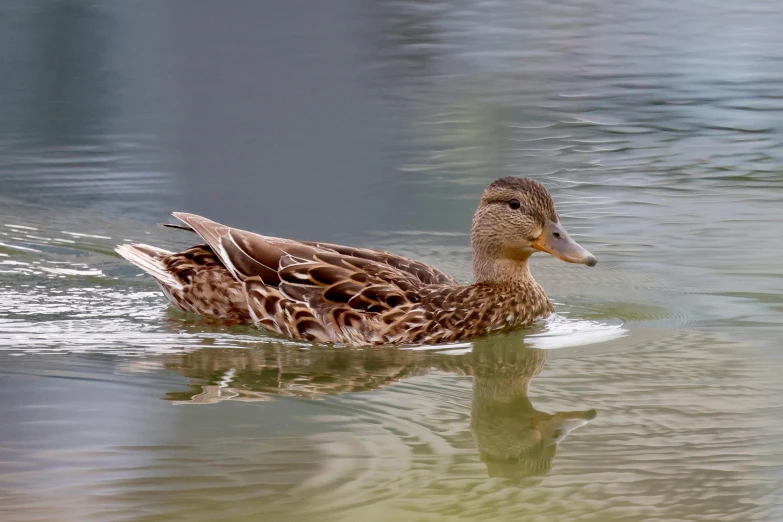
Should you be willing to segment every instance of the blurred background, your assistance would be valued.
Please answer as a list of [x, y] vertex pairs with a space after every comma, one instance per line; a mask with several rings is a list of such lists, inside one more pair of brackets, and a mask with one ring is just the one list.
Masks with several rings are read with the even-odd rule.
[[[42, 520], [775, 520], [783, 518], [783, 385], [782, 381], [783, 258], [783, 10], [776, 0], [631, 1], [295, 0], [265, 2], [12, 0], [0, 4], [0, 517], [7, 522]], [[421, 350], [337, 348], [286, 342], [250, 328], [232, 328], [169, 311], [154, 282], [114, 254], [116, 244], [139, 241], [173, 249], [192, 245], [193, 236], [156, 227], [178, 209], [265, 234], [383, 248], [434, 264], [467, 283], [471, 278], [469, 226], [481, 192], [494, 178], [509, 175], [531, 176], [550, 188], [565, 228], [601, 261], [594, 270], [535, 255], [533, 272], [557, 306], [557, 317], [528, 331], [475, 343]]]

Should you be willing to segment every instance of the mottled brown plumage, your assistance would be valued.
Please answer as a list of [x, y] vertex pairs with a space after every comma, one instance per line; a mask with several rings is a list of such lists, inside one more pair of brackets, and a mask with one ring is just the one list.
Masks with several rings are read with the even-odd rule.
[[207, 243], [176, 254], [146, 245], [122, 245], [117, 252], [155, 277], [174, 307], [197, 314], [253, 324], [291, 338], [352, 345], [437, 343], [469, 339], [488, 334], [528, 326], [537, 318], [553, 312], [553, 306], [529, 272], [528, 259], [535, 250], [546, 251], [568, 261], [594, 265], [596, 259], [570, 239], [560, 224], [551, 198], [545, 188], [533, 179], [501, 178], [486, 188], [474, 218], [471, 235], [476, 283], [460, 286], [454, 279], [431, 266], [383, 251], [270, 237], [232, 228], [193, 214], [174, 213], [185, 225], [174, 226], [197, 232]]

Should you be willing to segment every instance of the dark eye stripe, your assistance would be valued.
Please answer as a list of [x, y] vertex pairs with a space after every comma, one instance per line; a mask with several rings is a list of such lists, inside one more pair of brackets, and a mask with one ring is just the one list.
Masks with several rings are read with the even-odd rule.
[[[486, 201], [486, 204], [497, 204], [508, 205], [510, 200], [507, 198], [494, 198]], [[512, 198], [515, 199], [517, 198]]]
[[[497, 205], [510, 206], [510, 200], [506, 198], [493, 198], [485, 201], [485, 204]], [[520, 203], [520, 207], [523, 212], [527, 212], [527, 208]], [[513, 198], [513, 200], [520, 201], [516, 198]]]

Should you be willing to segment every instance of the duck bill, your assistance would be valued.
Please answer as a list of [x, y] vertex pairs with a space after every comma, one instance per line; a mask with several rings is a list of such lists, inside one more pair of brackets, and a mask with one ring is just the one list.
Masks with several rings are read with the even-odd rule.
[[547, 221], [541, 234], [538, 239], [533, 242], [533, 247], [537, 250], [551, 254], [566, 262], [573, 263], [584, 264], [591, 267], [597, 265], [597, 259], [589, 252], [572, 239], [559, 222]]

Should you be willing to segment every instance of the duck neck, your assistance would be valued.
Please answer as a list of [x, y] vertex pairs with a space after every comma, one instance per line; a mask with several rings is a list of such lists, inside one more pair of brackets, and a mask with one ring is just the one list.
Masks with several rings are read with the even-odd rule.
[[[490, 256], [476, 255], [474, 259], [474, 274], [476, 281], [475, 285], [485, 288], [489, 300], [495, 302], [487, 309], [500, 329], [528, 326], [537, 318], [545, 316], [554, 311], [554, 307], [541, 286], [535, 281], [530, 273], [528, 261], [529, 255], [523, 259], [506, 256]], [[502, 319], [498, 314], [498, 310], [502, 311]]]
[[528, 395], [531, 381], [542, 371], [546, 358], [546, 352], [542, 350], [515, 347], [514, 351], [500, 347], [494, 347], [491, 340], [474, 346], [473, 361], [474, 387], [474, 399], [482, 404], [493, 403], [503, 403], [512, 404], [516, 407], [535, 409], [529, 404]]
[[475, 282], [480, 283], [519, 287], [527, 287], [535, 282], [529, 268], [529, 256], [516, 258], [497, 256], [487, 256], [474, 252], [473, 267]]

